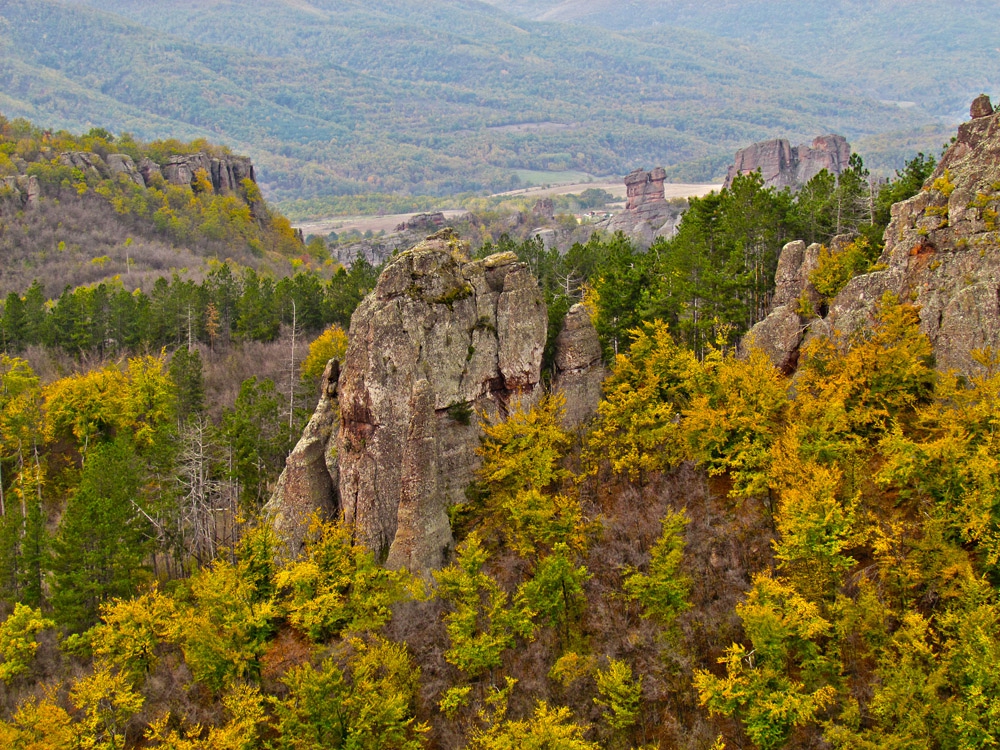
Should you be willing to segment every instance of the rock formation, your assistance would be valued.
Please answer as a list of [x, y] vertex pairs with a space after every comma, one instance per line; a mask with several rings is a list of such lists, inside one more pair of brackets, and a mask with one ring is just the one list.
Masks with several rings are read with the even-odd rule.
[[601, 387], [606, 373], [602, 360], [602, 353], [599, 338], [586, 308], [581, 304], [575, 304], [568, 312], [556, 342], [554, 365], [553, 390], [562, 393], [565, 399], [565, 427], [572, 428], [579, 426], [595, 415], [602, 395]]
[[164, 180], [162, 170], [158, 164], [148, 157], [144, 157], [138, 165], [138, 169], [144, 181], [146, 186], [150, 186], [156, 180]]
[[320, 397], [315, 411], [296, 446], [286, 459], [286, 466], [264, 511], [271, 519], [275, 529], [285, 542], [288, 557], [293, 558], [302, 551], [311, 516], [316, 512], [322, 519], [335, 517], [337, 509], [336, 492], [338, 475], [334, 441], [338, 420], [336, 394], [339, 375], [339, 362], [330, 360], [321, 379]]
[[[919, 194], [892, 207], [892, 217], [884, 236], [886, 246], [873, 271], [853, 278], [830, 303], [825, 318], [798, 321], [798, 342], [790, 332], [794, 326], [787, 302], [776, 306], [769, 317], [753, 329], [750, 336], [769, 351], [777, 365], [795, 356], [806, 327], [809, 335], [829, 334], [841, 339], [870, 324], [877, 304], [886, 291], [919, 307], [920, 329], [931, 339], [938, 368], [973, 373], [979, 368], [970, 355], [972, 350], [989, 346], [1000, 350], [1000, 139], [1000, 114], [995, 114], [988, 99], [979, 98], [972, 107], [973, 120], [960, 126], [957, 137]], [[778, 274], [799, 279], [806, 277], [811, 260], [805, 251], [799, 264], [796, 251], [787, 245]], [[789, 331], [786, 338], [769, 335], [779, 330]]]
[[605, 223], [599, 224], [598, 227], [612, 233], [620, 231], [633, 238], [641, 246], [648, 247], [658, 237], [670, 237], [675, 233], [683, 208], [680, 204], [669, 202], [665, 199], [664, 184], [666, 174], [664, 168], [656, 168], [649, 173], [638, 168], [624, 178], [627, 194], [625, 209]]
[[736, 175], [760, 171], [765, 185], [781, 189], [787, 187], [795, 188], [803, 185], [824, 169], [837, 176], [847, 167], [851, 152], [850, 144], [840, 135], [828, 135], [815, 138], [811, 145], [792, 147], [787, 139], [777, 139], [756, 143], [737, 152], [734, 164], [729, 167], [724, 185], [725, 189], [730, 187]]
[[111, 173], [115, 176], [124, 175], [126, 179], [141, 187], [145, 187], [146, 183], [143, 176], [136, 166], [132, 158], [126, 154], [109, 154], [107, 158], [106, 162]]
[[244, 178], [256, 182], [255, 172], [251, 160], [247, 157], [228, 155], [217, 157], [201, 152], [197, 153], [171, 156], [162, 169], [163, 176], [169, 183], [182, 186], [189, 186], [193, 184], [197, 170], [204, 170], [211, 180], [215, 192], [220, 193], [234, 192], [240, 187]]
[[[391, 259], [375, 287], [352, 317], [347, 351], [339, 372], [328, 370], [318, 408], [290, 457], [267, 509], [293, 554], [300, 549], [311, 513], [331, 514], [334, 509], [356, 529], [357, 538], [390, 564], [422, 573], [442, 565], [452, 544], [447, 507], [462, 501], [478, 467], [479, 415], [502, 417], [518, 405], [529, 406], [541, 395], [541, 365], [547, 330], [547, 311], [535, 277], [513, 253], [500, 253], [478, 261], [466, 260], [462, 246], [447, 229]], [[554, 387], [567, 396], [566, 426], [578, 425], [595, 413], [604, 372], [599, 341], [585, 309], [580, 304], [570, 310], [556, 345]]]
[[0, 187], [4, 192], [4, 197], [14, 200], [22, 206], [31, 208], [37, 206], [41, 195], [40, 185], [36, 176], [19, 175], [0, 178]]
[[109, 154], [105, 160], [93, 152], [76, 151], [60, 153], [59, 162], [65, 166], [80, 170], [100, 179], [123, 175], [135, 184], [149, 187], [157, 177], [178, 186], [190, 186], [194, 184], [196, 171], [204, 170], [217, 194], [235, 193], [241, 186], [244, 178], [256, 182], [254, 166], [249, 158], [227, 154], [217, 157], [203, 152], [171, 156], [163, 167], [148, 158], [143, 158], [137, 167], [128, 154]]
[[627, 193], [626, 210], [633, 211], [642, 216], [655, 213], [657, 204], [665, 201], [664, 184], [666, 173], [662, 167], [658, 167], [649, 172], [645, 172], [640, 169], [635, 170], [624, 178]]
[[337, 441], [341, 511], [346, 521], [354, 524], [359, 539], [391, 564], [421, 571], [440, 565], [452, 541], [446, 507], [462, 500], [479, 462], [475, 454], [479, 436], [475, 412], [503, 413], [517, 401], [532, 401], [537, 395], [547, 324], [546, 308], [533, 275], [511, 252], [476, 261], [465, 261], [456, 239], [436, 236], [390, 260], [372, 294], [363, 301], [352, 318], [348, 347], [339, 382], [341, 425]]
[[446, 216], [441, 212], [434, 212], [432, 213], [422, 213], [416, 214], [395, 227], [395, 232], [412, 231], [428, 231], [432, 232], [440, 229], [444, 227], [446, 223]]
[[[822, 297], [809, 282], [809, 275], [818, 267], [821, 245], [816, 242], [808, 246], [802, 241], [794, 241], [785, 245], [780, 253], [776, 271], [775, 288], [768, 316], [753, 327], [746, 340], [763, 349], [769, 356], [773, 364], [786, 374], [794, 373], [798, 360], [799, 349], [809, 329], [811, 321], [806, 311], [815, 310], [822, 312]], [[831, 252], [836, 253], [850, 242], [851, 237], [842, 234], [831, 241]]]
[[111, 173], [107, 165], [98, 154], [90, 152], [78, 151], [80, 152], [65, 152], [59, 155], [59, 162], [64, 166], [79, 170], [84, 173], [99, 179], [103, 179], [109, 177]]

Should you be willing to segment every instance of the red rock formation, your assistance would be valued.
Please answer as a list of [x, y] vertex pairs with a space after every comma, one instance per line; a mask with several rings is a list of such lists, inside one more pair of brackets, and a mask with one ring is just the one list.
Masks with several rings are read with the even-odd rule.
[[665, 171], [661, 166], [648, 173], [640, 169], [635, 170], [625, 177], [625, 182], [627, 189], [627, 195], [626, 210], [635, 211], [651, 203], [665, 202], [664, 183], [666, 175]]
[[824, 169], [836, 175], [846, 168], [851, 154], [850, 144], [840, 135], [828, 135], [815, 138], [811, 145], [792, 147], [786, 139], [777, 139], [756, 143], [737, 152], [734, 164], [729, 167], [724, 187], [728, 188], [737, 174], [747, 174], [760, 170], [765, 185], [779, 188], [801, 186]]

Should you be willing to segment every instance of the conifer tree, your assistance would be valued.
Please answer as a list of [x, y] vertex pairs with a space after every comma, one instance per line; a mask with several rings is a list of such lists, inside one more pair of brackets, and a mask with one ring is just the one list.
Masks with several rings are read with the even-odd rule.
[[140, 462], [129, 436], [120, 436], [111, 442], [96, 446], [89, 452], [83, 468], [80, 485], [70, 498], [53, 543], [52, 605], [57, 620], [72, 631], [84, 630], [96, 622], [101, 603], [116, 597], [127, 597], [134, 593], [137, 585], [147, 578], [145, 561], [150, 548], [149, 521], [142, 508]]

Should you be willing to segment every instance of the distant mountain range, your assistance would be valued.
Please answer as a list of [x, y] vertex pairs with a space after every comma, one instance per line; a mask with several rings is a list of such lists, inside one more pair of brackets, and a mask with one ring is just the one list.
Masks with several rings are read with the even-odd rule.
[[[7, 117], [28, 116], [38, 124], [81, 131], [96, 125], [146, 138], [209, 138], [254, 157], [265, 194], [280, 203], [323, 194], [370, 192], [442, 195], [513, 187], [517, 170], [622, 174], [638, 166], [666, 165], [674, 179], [717, 178], [737, 148], [758, 139], [777, 136], [801, 139], [836, 131], [854, 141], [903, 130], [914, 143], [940, 145], [940, 135], [924, 108], [881, 103], [844, 78], [827, 78], [807, 61], [783, 59], [779, 52], [694, 30], [653, 26], [628, 32], [589, 26], [535, 22], [473, 0], [231, 0], [75, 0], [0, 0], [0, 111]], [[555, 4], [539, 2], [511, 10], [560, 13]], [[970, 73], [967, 89], [978, 85], [981, 75]]]

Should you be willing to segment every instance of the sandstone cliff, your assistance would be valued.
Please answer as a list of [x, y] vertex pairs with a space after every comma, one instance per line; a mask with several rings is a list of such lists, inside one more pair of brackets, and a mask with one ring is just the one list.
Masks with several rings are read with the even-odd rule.
[[[390, 564], [424, 572], [442, 565], [452, 544], [447, 507], [462, 501], [479, 465], [479, 414], [500, 418], [519, 403], [528, 406], [541, 395], [541, 367], [547, 329], [547, 311], [535, 277], [512, 253], [497, 254], [481, 260], [468, 261], [461, 244], [446, 230], [391, 259], [374, 289], [352, 316], [347, 353], [338, 370], [331, 362], [317, 410], [290, 457], [267, 509], [293, 554], [300, 550], [311, 513], [338, 514], [355, 527], [357, 538]], [[578, 305], [569, 312], [556, 345], [553, 387], [567, 396], [566, 426], [577, 426], [595, 413], [604, 372], [598, 338], [586, 310]]]
[[853, 278], [831, 302], [826, 317], [809, 320], [796, 316], [790, 297], [808, 289], [803, 282], [816, 259], [798, 242], [786, 246], [779, 262], [779, 284], [772, 313], [752, 330], [749, 336], [766, 350], [778, 366], [792, 367], [803, 339], [813, 335], [831, 335], [841, 339], [870, 324], [877, 303], [886, 291], [919, 307], [920, 329], [932, 341], [937, 367], [971, 373], [979, 366], [971, 359], [971, 350], [987, 347], [1000, 348], [1000, 155], [1000, 118], [984, 96], [972, 105], [973, 120], [960, 126], [957, 137], [919, 194], [892, 207], [892, 218], [885, 234], [885, 249], [873, 271]]
[[729, 167], [724, 185], [725, 189], [730, 187], [737, 174], [747, 174], [760, 170], [765, 186], [772, 186], [781, 189], [787, 187], [794, 188], [803, 185], [824, 169], [837, 176], [847, 166], [851, 153], [850, 144], [840, 135], [828, 135], [815, 138], [811, 145], [804, 144], [794, 147], [785, 139], [777, 139], [756, 143], [737, 152], [734, 164]]
[[373, 293], [366, 298], [352, 317], [348, 347], [340, 378], [341, 425], [337, 440], [341, 511], [345, 520], [355, 526], [359, 539], [393, 565], [422, 570], [440, 565], [452, 541], [446, 507], [461, 500], [477, 465], [478, 428], [474, 412], [502, 413], [515, 401], [536, 398], [547, 325], [546, 309], [534, 277], [513, 254], [500, 254], [475, 262], [465, 260], [455, 239], [432, 238], [393, 259], [383, 272]]

